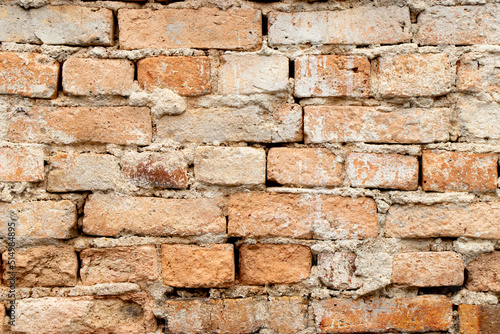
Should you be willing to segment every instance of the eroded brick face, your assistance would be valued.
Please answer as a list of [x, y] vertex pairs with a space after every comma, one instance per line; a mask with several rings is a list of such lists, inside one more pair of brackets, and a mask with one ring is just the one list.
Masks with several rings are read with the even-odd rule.
[[44, 154], [40, 149], [18, 148], [2, 147], [4, 148], [0, 148], [0, 180], [11, 182], [34, 182], [43, 180], [45, 178], [44, 163]]
[[480, 255], [472, 261], [468, 263], [466, 267], [468, 275], [467, 288], [474, 291], [491, 291], [500, 292], [500, 283], [499, 279], [500, 273], [500, 252], [494, 250], [494, 252], [482, 254]]
[[484, 333], [486, 334], [500, 332], [500, 319], [497, 317], [500, 312], [500, 305], [464, 305], [459, 305], [458, 311], [460, 320], [459, 325], [461, 334], [480, 334]]

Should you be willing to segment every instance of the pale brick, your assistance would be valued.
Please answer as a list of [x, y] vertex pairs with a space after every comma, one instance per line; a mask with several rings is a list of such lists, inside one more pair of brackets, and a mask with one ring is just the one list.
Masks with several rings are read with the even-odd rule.
[[387, 216], [386, 225], [386, 237], [414, 238], [456, 237], [487, 238], [500, 239], [500, 225], [496, 222], [500, 216], [500, 202], [483, 202], [468, 204], [455, 203], [427, 205], [407, 205], [409, 206], [395, 205], [391, 206]]
[[69, 239], [77, 236], [77, 212], [74, 204], [66, 200], [60, 201], [39, 201], [13, 204], [7, 203], [0, 203], [0, 236], [6, 239], [8, 235], [8, 230], [9, 224], [15, 223], [15, 229], [16, 238], [31, 239], [47, 239], [51, 238], [58, 239]]
[[444, 95], [450, 92], [454, 80], [449, 58], [446, 54], [418, 54], [386, 55], [378, 58], [376, 74], [376, 79], [372, 83], [372, 90], [383, 97], [402, 97], [425, 96], [437, 96]]
[[267, 164], [267, 179], [274, 182], [285, 185], [313, 187], [316, 186], [338, 186], [342, 185], [343, 179], [343, 164], [337, 161], [337, 156], [328, 149], [320, 148], [297, 148], [278, 147], [269, 149]]
[[500, 305], [459, 305], [458, 309], [460, 334], [491, 334], [500, 333], [500, 319], [498, 316], [500, 313]]
[[312, 261], [312, 256], [311, 251], [308, 247], [300, 245], [277, 245], [258, 244], [254, 245], [242, 245], [239, 249], [239, 282], [242, 284], [254, 285], [277, 284], [286, 284], [297, 283], [309, 277]]
[[222, 64], [219, 69], [219, 92], [222, 94], [239, 94], [270, 93], [277, 92], [286, 90], [288, 85], [289, 71], [289, 61], [287, 57], [276, 55], [266, 56], [251, 54], [226, 54], [222, 56]]
[[98, 59], [70, 58], [64, 62], [62, 72], [62, 84], [64, 92], [73, 95], [119, 95], [126, 96], [130, 95], [134, 79], [135, 66], [131, 61], [123, 59]]
[[411, 332], [447, 331], [452, 326], [452, 305], [446, 296], [425, 296], [387, 299], [383, 298], [372, 298], [371, 300], [329, 299], [313, 302], [312, 306], [316, 321], [322, 333], [359, 333]]
[[237, 147], [197, 147], [194, 163], [194, 171], [196, 180], [200, 182], [218, 185], [238, 186], [239, 185], [257, 185], [265, 183], [266, 173], [266, 154], [263, 148]]
[[370, 62], [367, 58], [358, 56], [318, 55], [308, 55], [297, 58], [295, 62], [295, 88], [294, 95], [297, 97], [339, 97], [343, 96], [348, 97], [368, 97], [370, 93]]
[[467, 284], [466, 285], [469, 290], [476, 291], [487, 291], [500, 292], [500, 251], [494, 251], [494, 252], [482, 254], [477, 257], [472, 261], [468, 263], [466, 267], [468, 276]]
[[44, 179], [44, 156], [43, 151], [39, 149], [35, 149], [19, 147], [14, 148], [8, 147], [2, 147], [0, 150], [0, 181], [15, 182], [36, 182]]
[[468, 53], [461, 56], [457, 64], [457, 89], [461, 91], [474, 92], [479, 92], [483, 91], [499, 97], [500, 89], [500, 75], [497, 70], [497, 65], [500, 61], [500, 56], [492, 54], [472, 53]]
[[497, 4], [488, 4], [480, 6], [439, 6], [429, 7], [424, 11], [418, 15], [418, 21], [419, 27], [417, 37], [421, 45], [455, 44], [456, 45], [485, 44], [500, 44], [500, 6]]
[[60, 297], [31, 298], [18, 300], [16, 304], [16, 321], [12, 329], [17, 332], [38, 333], [139, 333], [155, 332], [157, 325], [152, 309], [154, 302], [143, 294], [132, 294], [128, 295], [93, 297], [89, 296], [64, 298]]
[[[249, 50], [255, 50], [260, 48], [262, 41], [262, 24], [261, 11], [254, 9], [231, 8], [226, 10], [214, 8], [201, 8], [199, 9], [161, 9], [157, 10], [147, 9], [120, 9], [118, 13], [119, 39], [121, 48], [126, 49], [157, 48], [166, 49], [171, 48], [187, 48]], [[163, 29], [157, 29], [160, 25]]]
[[500, 139], [500, 104], [496, 102], [485, 102], [469, 97], [462, 97], [458, 98], [457, 103], [459, 132], [460, 136], [469, 139], [481, 138], [482, 139]]
[[48, 181], [47, 190], [53, 192], [81, 191], [88, 190], [106, 190], [113, 189], [121, 177], [119, 163], [118, 159], [111, 155], [103, 154], [86, 153], [82, 154], [66, 153], [57, 153], [49, 159], [51, 169], [47, 177]]
[[227, 287], [234, 284], [235, 274], [235, 266], [233, 245], [222, 244], [200, 246], [192, 245], [162, 245], [161, 254], [163, 283], [168, 286], [193, 288], [208, 287]]
[[[58, 62], [50, 57], [42, 54], [34, 53], [24, 53], [0, 52], [0, 94], [15, 94], [33, 98], [54, 98], [57, 94], [57, 90], [60, 66]], [[0, 33], [1, 35], [2, 15], [2, 8], [0, 5]]]
[[306, 299], [296, 296], [290, 297], [269, 297], [269, 328], [279, 333], [287, 334], [292, 333], [299, 333], [307, 327], [308, 317], [308, 304]]
[[[241, 237], [255, 237], [282, 236], [298, 238], [333, 239], [360, 239], [377, 237], [378, 232], [377, 211], [375, 203], [371, 198], [350, 198], [335, 196], [264, 193], [241, 193], [229, 196], [228, 232], [230, 236]], [[345, 210], [346, 206], [350, 210]]]
[[306, 143], [339, 142], [399, 143], [413, 144], [418, 143], [430, 143], [449, 140], [449, 133], [451, 126], [451, 110], [447, 108], [431, 108], [427, 109], [421, 108], [396, 109], [389, 112], [373, 107], [351, 106], [305, 106], [304, 111], [304, 137]]
[[397, 254], [393, 258], [392, 283], [420, 287], [457, 286], [462, 286], [464, 281], [464, 262], [460, 254], [452, 252], [414, 252]]
[[330, 288], [344, 290], [360, 288], [362, 286], [361, 282], [354, 277], [354, 273], [356, 270], [355, 262], [357, 254], [348, 252], [337, 252], [333, 253], [325, 252], [318, 254], [317, 258], [319, 274], [318, 274], [322, 282]]
[[83, 232], [86, 234], [104, 236], [118, 236], [122, 234], [132, 234], [152, 236], [186, 235], [217, 234], [222, 234], [226, 232], [226, 220], [217, 200], [207, 199], [170, 199], [139, 197], [123, 197], [93, 194], [86, 200], [83, 223]]
[[0, 6], [0, 42], [30, 43], [60, 45], [99, 45], [108, 46], [113, 45], [114, 27], [113, 13], [110, 9], [98, 8], [91, 8], [79, 6], [44, 6], [40, 8], [25, 10], [17, 6]]
[[80, 274], [83, 284], [88, 285], [101, 283], [122, 282], [129, 282], [150, 281], [158, 279], [158, 255], [155, 247], [148, 245], [142, 245], [144, 246], [104, 248], [100, 249], [95, 248], [85, 249], [80, 252], [81, 267]]
[[423, 181], [423, 189], [426, 191], [472, 191], [481, 192], [496, 189], [498, 180], [498, 157], [493, 154], [478, 154], [465, 152], [454, 152], [434, 150], [425, 150], [422, 155]]
[[157, 88], [166, 88], [171, 90], [180, 95], [187, 96], [194, 96], [207, 94], [211, 92], [211, 85], [210, 80], [211, 76], [210, 65], [210, 61], [208, 57], [172, 57], [161, 56], [142, 59], [137, 62], [137, 74], [139, 84], [145, 89], [151, 91]]
[[363, 7], [339, 11], [322, 11], [287, 13], [281, 12], [269, 13], [269, 45], [292, 44], [356, 44], [360, 45], [373, 44], [393, 44], [411, 41], [410, 29], [411, 25], [409, 11], [407, 7], [390, 6], [377, 8], [371, 7]]
[[10, 141], [19, 142], [52, 143], [61, 144], [84, 143], [109, 143], [121, 145], [131, 144], [144, 145], [150, 144], [152, 139], [152, 133], [151, 116], [149, 108], [124, 106], [126, 107], [119, 107], [88, 108], [84, 107], [56, 107], [50, 108], [39, 107], [23, 108], [24, 112], [18, 112], [11, 117], [8, 126], [8, 137]]
[[15, 270], [16, 283], [16, 287], [46, 287], [69, 286], [75, 286], [77, 282], [78, 258], [75, 250], [71, 247], [66, 247], [47, 246], [45, 247], [38, 247], [23, 249], [16, 249], [14, 258], [15, 264], [12, 269], [9, 264], [9, 253], [5, 252], [2, 256], [4, 279], [5, 283], [12, 273], [11, 269]]
[[416, 190], [418, 187], [418, 180], [419, 166], [418, 159], [415, 157], [396, 154], [355, 153], [350, 153], [347, 158], [346, 167], [347, 176], [350, 182], [353, 187], [386, 188], [408, 190]]
[[202, 109], [188, 109], [181, 115], [169, 117], [163, 117], [157, 121], [157, 132], [158, 140], [168, 139], [183, 142], [201, 142], [205, 143], [222, 142], [240, 142], [238, 141], [273, 143], [298, 141], [302, 140], [302, 108], [295, 104], [280, 104], [276, 109], [265, 110], [258, 106], [250, 106], [238, 108], [225, 107]]

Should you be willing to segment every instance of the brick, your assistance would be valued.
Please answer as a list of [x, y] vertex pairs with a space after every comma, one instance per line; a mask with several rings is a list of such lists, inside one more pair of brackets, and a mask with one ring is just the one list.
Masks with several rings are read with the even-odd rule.
[[223, 244], [197, 246], [193, 245], [162, 245], [161, 253], [162, 261], [162, 273], [163, 283], [168, 286], [193, 288], [208, 287], [227, 287], [234, 284], [235, 274], [234, 254], [233, 245]]
[[[55, 98], [57, 94], [57, 90], [59, 74], [59, 63], [50, 57], [42, 54], [34, 53], [24, 53], [0, 52], [0, 94], [14, 94], [34, 98]], [[2, 34], [1, 29], [2, 24], [0, 20], [0, 35]], [[0, 6], [0, 18], [2, 11], [2, 6]]]
[[254, 285], [277, 284], [286, 284], [297, 283], [309, 277], [312, 261], [312, 255], [309, 247], [298, 245], [273, 245], [257, 244], [255, 245], [242, 245], [239, 249], [239, 271], [240, 269], [239, 282], [242, 284]]
[[157, 88], [166, 88], [171, 90], [180, 95], [187, 96], [194, 96], [208, 94], [212, 92], [210, 80], [211, 76], [210, 65], [210, 61], [208, 57], [183, 57], [185, 56], [173, 57], [160, 56], [156, 57], [142, 59], [137, 62], [137, 74], [139, 84], [145, 89], [151, 91]]
[[0, 42], [30, 43], [56, 45], [76, 45], [80, 46], [91, 45], [99, 45], [108, 46], [113, 45], [114, 27], [113, 13], [110, 9], [98, 8], [92, 8], [77, 6], [44, 6], [40, 8], [28, 10], [24, 10], [17, 6], [7, 6], [0, 6]]
[[182, 236], [208, 234], [222, 234], [226, 232], [226, 220], [216, 200], [208, 199], [170, 199], [139, 197], [125, 197], [94, 194], [87, 199], [85, 206], [83, 224], [83, 232], [86, 234], [102, 236], [118, 236], [122, 234], [132, 234], [152, 236], [161, 236], [178, 235]]
[[392, 283], [412, 286], [423, 287], [452, 286], [462, 286], [464, 281], [464, 262], [460, 254], [452, 252], [413, 252], [409, 253], [396, 254], [393, 260]]
[[278, 333], [298, 333], [302, 330], [306, 329], [308, 316], [308, 304], [306, 299], [296, 296], [290, 297], [269, 297], [269, 323], [268, 327]]
[[446, 331], [452, 326], [452, 305], [446, 296], [425, 296], [387, 299], [383, 298], [373, 298], [369, 300], [360, 299], [354, 300], [333, 298], [319, 301], [313, 301], [313, 310], [316, 318], [316, 322], [322, 333], [355, 333], [368, 332], [372, 333], [387, 332], [417, 332]]
[[418, 159], [415, 157], [396, 154], [355, 153], [350, 153], [347, 158], [346, 167], [347, 176], [350, 182], [353, 187], [385, 188], [407, 190], [416, 190], [418, 187], [418, 180], [419, 166]]
[[496, 223], [500, 214], [500, 202], [483, 202], [470, 204], [458, 203], [452, 203], [428, 205], [392, 205], [388, 213], [386, 223], [386, 237], [412, 238], [459, 237], [482, 238], [489, 239], [487, 238], [500, 239], [500, 226]]
[[457, 100], [457, 114], [459, 129], [459, 135], [467, 139], [474, 139], [478, 138], [485, 139], [500, 139], [500, 107], [499, 103], [493, 102], [484, 102], [468, 97], [459, 97]]
[[500, 6], [496, 4], [488, 4], [479, 6], [437, 6], [429, 7], [418, 16], [418, 22], [419, 28], [417, 34], [417, 38], [421, 45], [453, 44], [458, 45], [487, 44], [496, 44], [500, 43], [500, 35], [499, 31], [500, 27]]
[[500, 292], [500, 251], [493, 252], [479, 255], [475, 259], [468, 263], [466, 267], [468, 275], [468, 279], [466, 285], [469, 290], [476, 291], [487, 291]]
[[131, 92], [134, 80], [135, 66], [131, 61], [123, 59], [98, 59], [70, 58], [64, 62], [62, 73], [62, 83], [64, 92], [68, 94], [81, 96], [90, 95], [117, 95], [128, 96]]
[[444, 141], [448, 141], [451, 124], [451, 110], [447, 108], [399, 108], [389, 112], [382, 111], [374, 107], [350, 106], [305, 106], [304, 111], [304, 138], [306, 143], [341, 142], [397, 143], [415, 144], [420, 143], [430, 143]]
[[425, 150], [422, 155], [423, 181], [423, 189], [426, 191], [472, 191], [481, 192], [495, 189], [497, 187], [498, 175], [497, 167], [498, 165], [498, 156], [491, 154], [478, 154], [465, 152], [453, 152], [434, 150]]
[[497, 314], [500, 314], [500, 305], [459, 305], [458, 309], [460, 334], [494, 334], [500, 332], [500, 319]]
[[337, 11], [322, 11], [287, 13], [281, 12], [269, 13], [269, 45], [305, 44], [355, 44], [359, 45], [374, 44], [393, 44], [411, 41], [410, 29], [411, 25], [409, 11], [407, 7], [390, 6], [381, 8], [366, 7]]
[[15, 182], [36, 182], [44, 179], [44, 155], [42, 150], [18, 147], [17, 148], [3, 147], [0, 150], [0, 181]]
[[222, 64], [219, 69], [219, 92], [222, 94], [239, 94], [270, 93], [277, 92], [286, 90], [288, 86], [289, 72], [289, 61], [287, 57], [278, 55], [267, 56], [251, 54], [226, 54], [222, 56]]
[[[118, 13], [119, 37], [120, 47], [127, 50], [131, 49], [154, 48], [166, 49], [189, 48], [243, 50], [256, 50], [260, 48], [262, 41], [262, 22], [260, 10], [250, 9], [232, 8], [225, 10], [213, 8], [201, 8], [199, 9], [161, 9], [157, 10], [145, 9], [120, 9]], [[160, 25], [164, 29], [157, 29]]]
[[[36, 247], [24, 249], [15, 249], [15, 267], [16, 287], [46, 287], [69, 286], [75, 286], [77, 282], [78, 258], [76, 253], [73, 247], [66, 247], [47, 246], [45, 247]], [[11, 272], [9, 262], [9, 255], [6, 251], [2, 256], [4, 279], [4, 283], [11, 276]]]
[[241, 185], [257, 185], [265, 183], [266, 175], [266, 154], [263, 148], [239, 147], [197, 147], [196, 152], [194, 166], [195, 177], [198, 182], [220, 185], [236, 186]]
[[163, 117], [157, 121], [157, 140], [174, 140], [180, 142], [200, 142], [204, 143], [223, 142], [238, 142], [242, 141], [270, 143], [302, 141], [302, 108], [295, 104], [282, 104], [271, 110], [265, 110], [258, 106], [249, 106], [238, 108], [223, 107], [202, 109], [188, 109], [183, 114], [172, 117]]
[[372, 88], [375, 92], [383, 97], [402, 97], [425, 96], [437, 96], [444, 95], [450, 92], [454, 80], [449, 58], [446, 54], [404, 54], [402, 55], [384, 55], [378, 59], [376, 74], [376, 80], [374, 80]]
[[141, 246], [104, 248], [100, 249], [94, 248], [85, 249], [80, 252], [81, 267], [80, 274], [83, 284], [88, 285], [102, 283], [152, 281], [158, 279], [158, 256], [156, 248], [150, 245], [145, 245]]
[[154, 153], [148, 152], [126, 155], [122, 157], [123, 172], [125, 177], [134, 184], [141, 187], [149, 187], [185, 189], [188, 187], [188, 166], [183, 155], [177, 151], [173, 151], [162, 153]]
[[16, 232], [16, 238], [31, 239], [69, 239], [77, 236], [77, 213], [75, 205], [66, 199], [61, 201], [38, 201], [22, 203], [0, 203], [0, 236], [7, 239], [9, 223], [15, 223]]
[[19, 112], [13, 115], [8, 124], [8, 139], [15, 142], [52, 143], [61, 144], [86, 143], [108, 143], [122, 145], [132, 144], [147, 145], [151, 143], [152, 135], [151, 115], [149, 108], [143, 108], [126, 106], [120, 107], [88, 108], [84, 107], [55, 107], [51, 108], [37, 107], [23, 108], [24, 112]]
[[318, 254], [317, 259], [319, 273], [318, 275], [324, 284], [331, 288], [341, 290], [356, 289], [362, 286], [361, 282], [357, 280], [354, 276], [356, 269], [355, 263], [356, 257], [356, 253], [346, 252], [337, 252], [333, 253], [329, 252], [326, 252]]
[[330, 239], [360, 239], [376, 237], [378, 233], [378, 227], [375, 202], [369, 198], [349, 198], [336, 196], [287, 194], [259, 193], [240, 193], [229, 196], [228, 235], [236, 237], [258, 237], [279, 236], [299, 238]]
[[86, 153], [82, 154], [68, 153], [57, 153], [49, 159], [51, 169], [48, 175], [48, 181], [47, 190], [53, 192], [83, 191], [86, 190], [106, 190], [113, 189], [120, 178], [120, 169], [118, 159], [111, 155], [103, 154]]
[[328, 149], [320, 148], [297, 148], [278, 147], [269, 149], [267, 164], [267, 180], [285, 185], [312, 187], [317, 186], [338, 186], [342, 185], [343, 179], [343, 164], [337, 161], [337, 156]]
[[297, 58], [295, 62], [295, 85], [294, 96], [299, 97], [368, 97], [370, 93], [370, 62], [367, 58], [358, 56], [318, 55], [308, 55]]
[[468, 92], [479, 92], [484, 91], [491, 94], [496, 94], [500, 89], [500, 78], [496, 72], [496, 65], [500, 60], [500, 56], [492, 54], [468, 53], [460, 57], [457, 63], [457, 90]]
[[16, 304], [16, 318], [15, 325], [11, 327], [15, 331], [33, 333], [87, 333], [91, 332], [137, 333], [155, 332], [157, 325], [152, 309], [154, 302], [143, 294], [130, 294], [126, 295], [94, 297], [89, 296], [64, 298], [60, 297], [30, 298], [18, 300]]

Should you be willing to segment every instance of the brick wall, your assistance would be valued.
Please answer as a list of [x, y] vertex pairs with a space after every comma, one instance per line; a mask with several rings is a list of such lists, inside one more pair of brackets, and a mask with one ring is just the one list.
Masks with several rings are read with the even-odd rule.
[[128, 1], [6, 0], [0, 2], [0, 232], [1, 240], [0, 333], [215, 333], [226, 334], [401, 333], [500, 334], [500, 192], [498, 179], [500, 147], [500, 4], [493, 0], [373, 1], [356, 0], [320, 1], [290, 0], [257, 2], [245, 0]]

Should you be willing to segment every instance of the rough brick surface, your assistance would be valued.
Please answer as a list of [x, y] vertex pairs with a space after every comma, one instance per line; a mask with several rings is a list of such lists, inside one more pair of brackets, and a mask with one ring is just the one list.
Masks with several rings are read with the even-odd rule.
[[158, 255], [155, 246], [145, 245], [144, 246], [128, 247], [120, 247], [97, 249], [85, 249], [80, 252], [81, 267], [80, 272], [82, 283], [88, 285], [101, 283], [120, 282], [130, 282], [149, 281], [158, 279]]
[[468, 263], [466, 267], [468, 275], [467, 288], [474, 291], [489, 291], [500, 292], [500, 251], [494, 251], [496, 252], [486, 253], [480, 255], [472, 261]]
[[329, 252], [326, 252], [318, 254], [317, 261], [319, 272], [319, 276], [323, 283], [331, 288], [344, 290], [349, 289], [355, 289], [361, 286], [360, 282], [353, 276], [356, 269], [355, 263], [356, 257], [356, 253], [344, 252], [337, 252], [333, 253]]
[[[196, 10], [190, 9], [162, 9], [158, 10], [144, 9], [122, 9], [118, 11], [119, 40], [121, 49], [162, 48], [166, 49], [185, 48], [211, 48], [241, 50], [254, 50], [259, 48], [261, 44], [262, 32], [261, 11], [253, 9], [230, 8], [224, 11], [214, 8], [201, 8]], [[157, 29], [161, 25], [164, 29]]]
[[350, 153], [347, 158], [346, 169], [347, 176], [350, 182], [353, 187], [389, 188], [407, 190], [416, 190], [418, 186], [418, 179], [419, 165], [416, 157], [391, 154], [356, 153]]
[[461, 136], [470, 140], [471, 139], [479, 138], [483, 139], [500, 139], [500, 104], [495, 102], [484, 102], [470, 98], [459, 98], [457, 106], [458, 114], [458, 122]]
[[246, 237], [285, 236], [297, 238], [336, 239], [360, 239], [376, 237], [378, 232], [378, 227], [375, 202], [368, 198], [348, 198], [335, 196], [282, 194], [260, 193], [241, 193], [229, 196], [228, 230], [229, 236]]
[[226, 287], [234, 284], [235, 274], [235, 266], [233, 245], [206, 245], [202, 246], [188, 245], [162, 245], [161, 254], [163, 283], [168, 286], [194, 288], [205, 287]]
[[498, 156], [491, 154], [481, 154], [432, 150], [425, 150], [422, 155], [423, 181], [423, 189], [427, 191], [475, 191], [480, 192], [496, 189], [498, 180]]
[[0, 148], [0, 181], [17, 182], [34, 182], [43, 180], [45, 176], [44, 169], [44, 156], [43, 151], [39, 149], [2, 147], [4, 148]]
[[500, 56], [478, 53], [469, 53], [462, 55], [457, 63], [457, 89], [461, 91], [474, 92], [478, 92], [483, 91], [498, 96], [500, 88], [500, 78], [497, 73], [496, 65], [500, 60]]
[[459, 322], [460, 334], [491, 334], [500, 332], [500, 319], [497, 314], [500, 314], [500, 305], [459, 305], [458, 311], [459, 315]]

